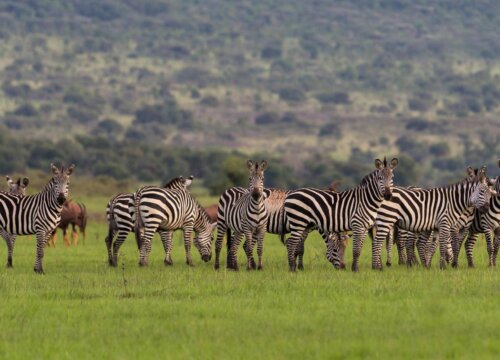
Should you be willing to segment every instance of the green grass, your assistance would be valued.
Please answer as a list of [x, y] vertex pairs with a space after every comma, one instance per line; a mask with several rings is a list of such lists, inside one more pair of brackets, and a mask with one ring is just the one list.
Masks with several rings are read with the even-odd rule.
[[[46, 276], [33, 274], [35, 246], [33, 237], [18, 238], [14, 257], [14, 269], [0, 268], [0, 358], [20, 359], [33, 358], [114, 358], [118, 359], [141, 358], [274, 358], [494, 358], [500, 351], [497, 335], [500, 329], [498, 301], [500, 293], [498, 269], [487, 268], [483, 239], [475, 252], [476, 269], [468, 269], [462, 256], [460, 269], [438, 270], [435, 265], [431, 270], [394, 266], [381, 272], [371, 270], [369, 241], [365, 244], [360, 273], [334, 270], [324, 257], [324, 247], [317, 234], [311, 235], [306, 246], [305, 271], [292, 274], [287, 271], [286, 253], [277, 236], [266, 236], [263, 271], [214, 272], [213, 261], [204, 264], [194, 248], [192, 252], [196, 267], [190, 268], [184, 264], [184, 251], [179, 233], [175, 235], [173, 268], [163, 266], [163, 249], [157, 236], [154, 241], [150, 262], [148, 268], [139, 268], [134, 239], [130, 236], [122, 248], [119, 268], [108, 268], [104, 242], [105, 225], [93, 222], [89, 227], [86, 245], [64, 248], [60, 234], [57, 248], [47, 248], [44, 264]], [[244, 265], [244, 255], [240, 248], [240, 265]], [[5, 262], [6, 249], [0, 255]], [[351, 263], [351, 251], [346, 258]]]

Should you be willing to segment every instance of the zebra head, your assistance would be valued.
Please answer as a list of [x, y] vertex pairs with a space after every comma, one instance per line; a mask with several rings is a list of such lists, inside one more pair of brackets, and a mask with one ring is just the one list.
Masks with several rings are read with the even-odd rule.
[[474, 186], [473, 191], [470, 197], [470, 201], [471, 205], [478, 209], [481, 214], [488, 211], [490, 204], [491, 196], [496, 194], [495, 190], [492, 190], [488, 184], [488, 180], [486, 174], [486, 167], [483, 166], [479, 172], [476, 178], [473, 182]]
[[375, 162], [376, 171], [375, 172], [375, 178], [377, 183], [377, 187], [379, 194], [383, 196], [385, 200], [390, 200], [392, 196], [393, 182], [393, 171], [398, 163], [398, 158], [393, 158], [388, 166], [385, 156], [384, 160], [376, 159]]
[[[205, 262], [210, 261], [212, 254], [211, 248], [213, 241], [213, 230], [217, 227], [217, 222], [212, 223], [208, 223], [205, 229], [196, 234], [194, 238], [194, 245], [198, 250], [201, 256], [201, 259]], [[208, 219], [208, 214], [207, 217]]]
[[347, 244], [348, 236], [347, 234], [329, 233], [325, 241], [326, 243], [326, 256], [329, 262], [337, 269], [345, 269], [344, 255]]
[[6, 180], [8, 185], [9, 193], [13, 195], [24, 196], [26, 193], [26, 189], [29, 183], [29, 179], [25, 177], [21, 183], [21, 178], [20, 178], [15, 182], [8, 176], [6, 176]]
[[67, 198], [69, 193], [69, 177], [72, 173], [74, 169], [75, 165], [71, 165], [66, 169], [62, 165], [60, 169], [53, 164], [51, 164], [52, 172], [51, 188], [56, 199], [59, 205], [63, 205]]
[[247, 160], [247, 167], [250, 173], [249, 180], [249, 190], [255, 200], [259, 200], [262, 197], [264, 188], [264, 172], [266, 169], [268, 164], [266, 160], [264, 160], [260, 163]]

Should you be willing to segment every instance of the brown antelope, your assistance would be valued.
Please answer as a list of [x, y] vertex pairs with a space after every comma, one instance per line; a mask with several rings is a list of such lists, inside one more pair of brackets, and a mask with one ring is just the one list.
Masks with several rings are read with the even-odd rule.
[[[85, 244], [85, 231], [86, 227], [87, 219], [88, 218], [85, 205], [80, 203], [76, 203], [71, 200], [67, 200], [64, 204], [61, 215], [61, 221], [57, 227], [63, 229], [63, 238], [65, 246], [70, 246], [71, 243], [67, 236], [67, 229], [71, 223], [72, 229], [72, 237], [73, 245], [76, 246], [78, 245], [78, 234], [76, 230], [76, 226], [78, 226], [83, 237], [83, 244]], [[56, 228], [53, 233], [51, 237], [46, 245], [55, 247], [55, 244], [57, 240]]]
[[218, 208], [218, 204], [213, 204], [205, 208], [205, 212], [206, 211], [212, 223], [213, 222], [217, 222], [217, 216]]

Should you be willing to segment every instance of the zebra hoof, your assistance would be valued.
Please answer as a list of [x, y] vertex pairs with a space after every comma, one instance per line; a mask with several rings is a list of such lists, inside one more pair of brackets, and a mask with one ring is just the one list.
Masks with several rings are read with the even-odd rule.
[[440, 259], [440, 268], [441, 270], [445, 270], [446, 268], [446, 260], [442, 259]]
[[351, 268], [352, 271], [355, 272], [359, 272], [359, 268], [358, 265], [353, 264]]
[[258, 272], [259, 271], [263, 270], [263, 266], [261, 265], [260, 264], [257, 268]]
[[36, 268], [35, 266], [34, 270], [37, 274], [44, 275], [44, 273], [43, 268]]
[[148, 265], [146, 261], [142, 261], [142, 259], [139, 263], [139, 266], [142, 267], [147, 267], [147, 265]]
[[164, 262], [165, 266], [171, 266], [173, 265], [173, 261], [170, 259], [164, 259]]
[[386, 262], [386, 266], [389, 267], [393, 266], [392, 265], [392, 263], [390, 262]]
[[297, 269], [301, 271], [305, 270], [304, 269], [304, 266], [302, 265], [298, 265]]

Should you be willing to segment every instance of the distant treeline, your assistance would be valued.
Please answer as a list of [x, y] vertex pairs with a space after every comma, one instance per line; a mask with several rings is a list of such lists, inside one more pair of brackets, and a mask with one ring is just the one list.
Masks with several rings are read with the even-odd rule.
[[[301, 166], [293, 168], [283, 161], [284, 154], [268, 154], [264, 152], [248, 155], [238, 151], [228, 151], [224, 149], [208, 149], [204, 150], [181, 148], [138, 141], [113, 141], [108, 138], [96, 136], [77, 136], [73, 139], [56, 142], [28, 139], [14, 135], [4, 127], [0, 126], [0, 174], [18, 173], [31, 169], [48, 171], [50, 162], [76, 163], [79, 173], [94, 176], [107, 176], [120, 180], [135, 180], [154, 183], [165, 181], [174, 176], [183, 175], [192, 175], [203, 181], [203, 185], [215, 196], [232, 185], [246, 186], [248, 182], [248, 175], [245, 163], [246, 159], [265, 159], [269, 161], [269, 167], [265, 175], [265, 184], [269, 187], [294, 188], [304, 186], [327, 187], [334, 179], [342, 182], [341, 190], [358, 184], [365, 175], [373, 169], [373, 160], [385, 154], [375, 154], [354, 148], [348, 160], [344, 161], [335, 160], [329, 154], [311, 152]], [[492, 175], [497, 175], [494, 165], [500, 151], [499, 141], [496, 139], [478, 146], [466, 145], [466, 153], [460, 157], [443, 156], [443, 149], [426, 148], [423, 144], [408, 140], [407, 151], [400, 154], [386, 154], [390, 159], [394, 156], [399, 157], [399, 165], [395, 174], [395, 183], [399, 185], [427, 185], [444, 184], [457, 181], [464, 173], [467, 164], [474, 166], [491, 165], [494, 170]], [[430, 165], [424, 166], [424, 157], [431, 157]]]

